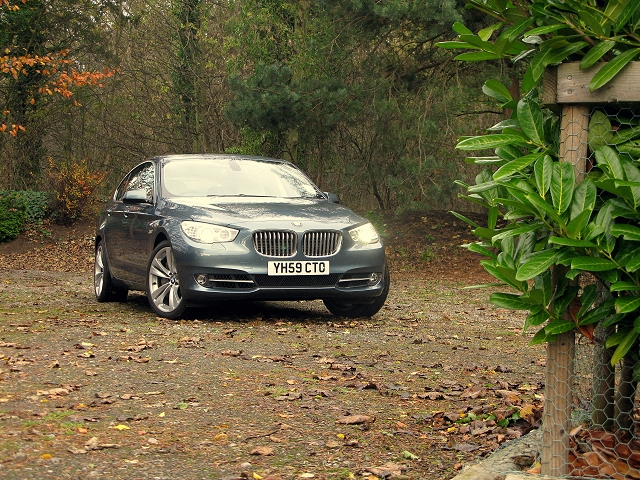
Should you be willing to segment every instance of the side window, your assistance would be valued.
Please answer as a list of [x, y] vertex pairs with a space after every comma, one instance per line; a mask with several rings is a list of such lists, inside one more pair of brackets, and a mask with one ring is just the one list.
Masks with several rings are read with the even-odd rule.
[[116, 201], [122, 201], [124, 194], [127, 190], [127, 185], [128, 187], [130, 175], [127, 175], [121, 182], [119, 186], [117, 188], [114, 196]]
[[117, 189], [116, 200], [122, 200], [122, 198], [127, 191], [142, 189], [146, 190], [147, 200], [149, 203], [153, 202], [154, 195], [155, 175], [155, 169], [153, 163], [145, 163], [135, 168], [126, 178], [125, 178]]

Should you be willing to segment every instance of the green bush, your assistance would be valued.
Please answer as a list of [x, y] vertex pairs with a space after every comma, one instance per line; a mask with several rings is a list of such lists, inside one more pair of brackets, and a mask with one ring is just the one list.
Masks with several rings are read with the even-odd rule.
[[15, 193], [19, 202], [24, 205], [26, 218], [25, 219], [25, 223], [30, 224], [37, 224], [46, 218], [49, 212], [49, 200], [50, 196], [49, 192], [28, 190], [26, 191], [16, 191]]
[[25, 205], [21, 200], [16, 192], [0, 192], [0, 242], [6, 242], [15, 239], [20, 233], [24, 226], [26, 218], [26, 209]]

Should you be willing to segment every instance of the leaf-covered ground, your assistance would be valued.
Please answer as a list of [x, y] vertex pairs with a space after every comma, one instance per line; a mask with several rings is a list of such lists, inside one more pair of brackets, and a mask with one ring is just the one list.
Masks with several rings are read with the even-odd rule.
[[133, 292], [125, 304], [99, 304], [94, 301], [91, 280], [91, 226], [81, 225], [72, 230], [52, 230], [50, 236], [36, 231], [0, 248], [0, 477], [12, 479], [80, 478], [165, 479], [237, 478], [274, 479], [418, 478], [451, 479], [464, 464], [476, 460], [535, 426], [540, 416], [544, 349], [527, 345], [530, 335], [521, 333], [522, 315], [490, 307], [485, 290], [464, 290], [463, 286], [489, 281], [477, 265], [478, 259], [457, 246], [471, 238], [465, 226], [443, 213], [386, 222], [387, 242], [392, 274], [392, 288], [386, 307], [374, 318], [351, 321], [332, 317], [319, 302], [226, 303], [189, 311], [188, 319], [178, 322], [155, 318], [142, 295]]

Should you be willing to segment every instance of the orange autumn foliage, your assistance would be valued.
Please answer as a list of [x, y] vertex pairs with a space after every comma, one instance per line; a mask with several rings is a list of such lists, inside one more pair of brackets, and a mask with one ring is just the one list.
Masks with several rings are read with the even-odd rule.
[[[73, 87], [93, 86], [103, 87], [102, 81], [114, 75], [116, 71], [106, 68], [102, 72], [92, 71], [79, 71], [71, 66], [75, 63], [74, 59], [67, 58], [68, 50], [58, 52], [45, 55], [12, 55], [10, 50], [6, 49], [0, 59], [0, 74], [11, 75], [15, 80], [20, 76], [27, 76], [32, 72], [48, 77], [48, 81], [38, 87], [37, 94], [48, 95], [58, 94], [68, 99], [73, 96]], [[14, 136], [25, 129], [20, 125], [13, 124], [10, 128], [6, 123], [0, 123], [0, 133], [7, 132]], [[9, 5], [8, 0], [0, 0], [0, 6], [5, 5], [9, 8], [20, 8]], [[28, 102], [35, 105], [35, 98], [31, 97]], [[6, 110], [1, 113], [6, 117], [11, 113]]]

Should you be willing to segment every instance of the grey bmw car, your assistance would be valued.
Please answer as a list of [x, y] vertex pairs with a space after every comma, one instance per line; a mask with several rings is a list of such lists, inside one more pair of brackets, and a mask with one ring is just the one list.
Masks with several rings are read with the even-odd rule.
[[337, 196], [321, 192], [300, 169], [287, 161], [251, 156], [221, 154], [160, 155], [140, 164], [128, 173], [116, 189], [98, 222], [95, 243], [94, 289], [98, 302], [125, 301], [129, 290], [145, 291], [153, 312], [162, 317], [177, 319], [190, 304], [202, 305], [221, 300], [322, 300], [332, 314], [347, 317], [372, 316], [382, 308], [389, 290], [389, 276], [383, 244], [372, 224], [337, 202]]

